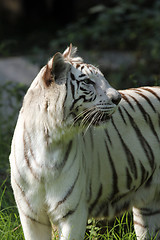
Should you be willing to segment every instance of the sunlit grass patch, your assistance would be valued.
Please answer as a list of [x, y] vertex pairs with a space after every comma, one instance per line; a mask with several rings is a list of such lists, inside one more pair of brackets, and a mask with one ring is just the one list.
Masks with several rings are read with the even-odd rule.
[[107, 221], [95, 221], [94, 219], [90, 220], [89, 219], [89, 224], [87, 227], [86, 235], [85, 240], [92, 240], [90, 239], [99, 240], [118, 240], [122, 239], [127, 240], [136, 240], [136, 236], [134, 231], [132, 217], [130, 213], [127, 212], [123, 214], [124, 215], [120, 218], [116, 218], [114, 222], [110, 223], [107, 223]]
[[[8, 187], [7, 186], [7, 178], [2, 184], [0, 187], [0, 239], [3, 240], [13, 240], [15, 239], [20, 240], [24, 239], [19, 217], [18, 213], [17, 208], [14, 204], [15, 204], [13, 200], [13, 195], [10, 188]], [[12, 201], [12, 205], [11, 203]]]

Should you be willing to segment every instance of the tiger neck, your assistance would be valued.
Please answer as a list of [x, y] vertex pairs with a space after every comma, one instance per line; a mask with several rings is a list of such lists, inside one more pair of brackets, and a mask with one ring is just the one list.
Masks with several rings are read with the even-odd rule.
[[62, 129], [59, 131], [53, 131], [47, 142], [47, 147], [46, 145], [45, 151], [47, 158], [45, 156], [45, 160], [44, 165], [48, 169], [53, 169], [52, 174], [56, 178], [60, 176], [61, 172], [68, 171], [75, 156], [79, 147], [79, 143], [78, 139], [79, 135], [75, 130], [71, 132], [71, 131]]
[[83, 131], [77, 126], [78, 127], [73, 126], [75, 127], [67, 126], [68, 125], [61, 127], [52, 129], [51, 131], [47, 130], [44, 133], [44, 137], [48, 146], [53, 147], [59, 145], [66, 145], [70, 143], [68, 142], [75, 140], [76, 136], [77, 136]]

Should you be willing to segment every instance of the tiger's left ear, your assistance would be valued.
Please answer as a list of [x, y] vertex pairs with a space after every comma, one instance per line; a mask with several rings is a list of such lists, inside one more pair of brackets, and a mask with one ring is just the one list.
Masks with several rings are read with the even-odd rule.
[[44, 76], [43, 78], [47, 86], [49, 86], [53, 83], [51, 82], [56, 82], [58, 84], [62, 83], [67, 72], [68, 66], [68, 65], [64, 60], [64, 58], [62, 54], [58, 52], [53, 57], [48, 63], [45, 70]]

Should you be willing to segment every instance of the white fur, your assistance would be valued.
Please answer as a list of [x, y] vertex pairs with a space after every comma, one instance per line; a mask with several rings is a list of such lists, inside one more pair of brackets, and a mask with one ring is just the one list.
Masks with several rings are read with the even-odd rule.
[[[159, 226], [160, 214], [151, 220], [146, 219], [140, 215], [140, 209], [149, 207], [155, 210], [160, 209], [158, 205], [159, 201], [158, 193], [160, 193], [159, 182], [160, 175], [159, 170], [160, 165], [159, 161], [160, 151], [159, 143], [156, 138], [135, 101], [129, 96], [134, 96], [141, 104], [153, 122], [157, 134], [160, 139], [159, 122], [160, 104], [157, 98], [148, 91], [140, 89], [144, 95], [148, 97], [155, 107], [156, 111], [155, 113], [151, 107], [144, 98], [139, 95], [135, 90], [126, 90], [120, 92], [128, 97], [130, 102], [134, 106], [134, 111], [124, 98], [119, 105], [127, 123], [125, 123], [119, 111], [116, 111], [108, 122], [101, 127], [90, 126], [87, 131], [82, 129], [79, 131], [76, 126], [72, 126], [73, 118], [70, 114], [68, 106], [72, 104], [71, 91], [68, 85], [69, 93], [66, 98], [66, 87], [65, 83], [61, 83], [57, 84], [54, 82], [52, 87], [46, 87], [44, 84], [47, 68], [44, 67], [33, 82], [25, 97], [23, 105], [19, 116], [12, 143], [12, 148], [10, 156], [11, 172], [11, 181], [22, 224], [23, 229], [26, 240], [47, 240], [51, 239], [51, 226], [50, 221], [57, 226], [59, 230], [60, 240], [81, 240], [84, 236], [86, 224], [88, 217], [96, 216], [100, 210], [99, 217], [103, 217], [105, 206], [109, 206], [107, 216], [109, 220], [114, 217], [116, 213], [116, 209], [122, 209], [125, 202], [129, 204], [128, 209], [134, 207], [134, 217], [135, 221], [145, 226], [148, 222], [147, 228], [143, 228], [139, 225], [135, 225], [136, 234], [138, 239], [145, 239], [148, 235], [148, 227], [151, 235]], [[94, 104], [105, 100], [111, 114], [115, 111], [116, 107], [111, 101], [110, 96], [118, 94], [108, 83], [99, 70], [90, 65], [91, 71], [86, 72], [87, 64], [86, 66], [79, 57], [79, 63], [84, 66], [82, 73], [89, 74], [90, 79], [97, 82], [96, 89], [97, 98], [94, 100]], [[124, 109], [126, 109], [145, 138], [153, 151], [155, 160], [153, 169], [152, 168], [133, 127]], [[80, 70], [75, 68], [74, 63], [70, 63], [76, 50], [67, 49], [64, 54], [66, 62], [70, 67], [67, 77], [72, 71], [78, 80], [80, 74]], [[127, 160], [127, 156], [118, 133], [118, 132], [134, 157], [137, 171], [137, 179], [134, 175]], [[144, 187], [145, 183], [140, 186], [142, 175], [140, 163], [142, 163], [149, 178], [154, 171], [151, 187]], [[128, 168], [132, 179], [130, 189], [127, 188], [126, 168]], [[114, 171], [116, 171], [118, 192], [113, 193], [114, 185]], [[155, 93], [160, 96], [160, 88], [153, 88]], [[49, 63], [49, 69], [54, 63], [54, 58]], [[93, 103], [82, 103], [90, 108]], [[120, 200], [116, 200], [121, 195], [125, 196]], [[110, 141], [107, 136], [106, 131], [110, 137]], [[65, 106], [61, 105], [65, 100]], [[70, 143], [70, 151], [67, 152]], [[91, 207], [93, 208], [89, 215]], [[146, 146], [149, 155], [150, 153]], [[46, 101], [48, 104], [46, 108]]]

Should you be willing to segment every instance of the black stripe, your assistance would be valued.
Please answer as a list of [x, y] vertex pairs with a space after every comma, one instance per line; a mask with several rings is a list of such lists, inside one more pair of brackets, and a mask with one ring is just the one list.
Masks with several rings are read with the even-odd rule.
[[140, 165], [141, 169], [141, 181], [140, 186], [144, 183], [145, 183], [148, 178], [149, 174], [145, 169], [141, 162], [140, 163], [141, 167]]
[[156, 113], [156, 110], [149, 98], [141, 92], [137, 91], [135, 92], [138, 94], [146, 100], [151, 107], [154, 112]]
[[118, 129], [115, 124], [113, 120], [113, 118], [111, 118], [112, 123], [115, 129], [116, 130], [121, 142], [123, 148], [125, 152], [128, 163], [130, 167], [131, 171], [133, 174], [135, 179], [137, 179], [137, 170], [133, 154], [131, 152], [126, 144], [122, 138], [118, 130]]
[[73, 100], [75, 97], [75, 87], [73, 83], [71, 81], [70, 83], [72, 96]]
[[[141, 210], [139, 211], [144, 212], [150, 212], [150, 208], [145, 208], [143, 207], [139, 209]], [[143, 213], [142, 212], [142, 214], [143, 214]]]
[[[127, 193], [125, 193], [115, 197], [111, 202], [112, 206], [115, 204], [116, 204], [128, 195], [128, 191]], [[130, 192], [129, 191], [129, 193], [130, 193]]]
[[108, 129], [104, 129], [105, 131], [105, 133], [110, 144], [112, 147], [112, 142], [107, 130]]
[[45, 111], [48, 112], [49, 105], [49, 101], [47, 100], [46, 99], [45, 106]]
[[62, 200], [58, 202], [55, 208], [55, 211], [59, 206], [59, 205], [63, 204], [71, 194], [72, 193], [77, 181], [79, 176], [79, 171], [77, 175], [77, 176], [73, 184], [70, 188], [65, 196]]
[[134, 221], [134, 225], [137, 225], [141, 227], [142, 228], [147, 229], [148, 226], [146, 226], [136, 221]]
[[82, 86], [81, 85], [79, 89], [85, 93], [85, 94], [89, 94], [92, 93], [92, 92]]
[[147, 141], [143, 136], [140, 130], [136, 124], [133, 118], [124, 107], [123, 107], [126, 113], [127, 114], [131, 124], [133, 128], [134, 129], [137, 136], [145, 153], [150, 165], [153, 170], [155, 163], [154, 155], [152, 149]]
[[81, 67], [81, 72], [83, 70], [84, 66], [83, 64]]
[[76, 79], [73, 73], [71, 71], [70, 75], [72, 80], [76, 80]]
[[119, 105], [118, 110], [122, 119], [125, 124], [126, 126], [127, 124], [127, 123], [121, 109]]
[[72, 140], [71, 140], [68, 145], [68, 147], [64, 157], [62, 161], [63, 162], [58, 163], [60, 164], [55, 164], [55, 168], [59, 170], [60, 169], [62, 169], [65, 165], [65, 164], [68, 159], [68, 157], [72, 148], [72, 142], [73, 144]]
[[119, 192], [118, 187], [118, 178], [117, 173], [115, 168], [114, 163], [111, 156], [107, 143], [106, 141], [105, 143], [106, 147], [109, 161], [110, 161], [111, 166], [112, 170], [112, 189], [113, 189], [111, 194], [109, 198], [110, 199], [111, 199]]
[[73, 214], [76, 210], [77, 209], [72, 209], [74, 210], [70, 210], [62, 217], [63, 219], [68, 217]]
[[160, 101], [160, 97], [156, 94], [158, 93], [155, 93], [152, 89], [144, 87], [141, 87], [142, 89], [147, 91], [151, 93], [153, 95]]
[[75, 99], [73, 99], [74, 101], [71, 106], [70, 109], [71, 112], [73, 110], [76, 103], [81, 99], [83, 99], [84, 102], [88, 102], [90, 101], [85, 99], [86, 96], [84, 95], [80, 96], [79, 98]]
[[72, 167], [77, 157], [78, 152], [77, 149], [76, 147], [75, 154], [69, 167], [67, 168], [70, 169]]
[[127, 182], [126, 180], [127, 185], [127, 189], [130, 190], [131, 189], [132, 179], [132, 178], [129, 171], [127, 167], [126, 168], [126, 174], [127, 180], [126, 178]]
[[[144, 212], [146, 211], [141, 211], [141, 214], [144, 216], [151, 216], [155, 215], [160, 214], [160, 210], [152, 211], [152, 209], [146, 209], [149, 211]], [[142, 209], [141, 208], [141, 210], [142, 210]]]
[[127, 90], [139, 91], [137, 92], [141, 92], [143, 91], [139, 88], [130, 88]]
[[149, 180], [149, 175], [148, 170], [147, 172], [140, 161], [141, 167], [141, 180], [139, 185], [136, 189], [136, 191], [138, 191], [140, 187], [141, 187], [144, 183], [146, 188], [147, 181]]
[[146, 120], [148, 120], [146, 111], [144, 109], [140, 103], [141, 102], [137, 102], [139, 101], [134, 97], [131, 95], [129, 95], [136, 103], [144, 118], [147, 123], [148, 121]]
[[91, 142], [90, 140], [91, 144], [91, 148], [93, 151], [94, 147], [94, 143], [93, 136], [93, 132], [91, 128], [89, 128], [90, 138]]
[[25, 192], [17, 182], [15, 178], [15, 176], [13, 176], [14, 181], [17, 186], [19, 189], [24, 199], [24, 200], [26, 203], [31, 212], [35, 214], [33, 215], [37, 215], [38, 214], [34, 212], [33, 208], [32, 208], [30, 203], [29, 202], [29, 201], [26, 196], [25, 193]]
[[102, 184], [100, 184], [99, 190], [97, 194], [96, 198], [92, 204], [91, 204], [89, 208], [89, 212], [90, 214], [98, 202], [100, 197], [101, 197], [102, 193]]
[[[86, 77], [86, 75], [85, 74], [81, 74], [81, 75], [78, 76], [80, 77]], [[81, 68], [81, 71], [84, 67], [83, 65]]]
[[150, 127], [150, 128], [152, 131], [152, 132], [156, 138], [159, 144], [160, 144], [160, 140], [154, 127], [154, 125], [149, 115], [148, 116], [148, 123]]
[[[48, 224], [40, 222], [34, 218], [28, 215], [24, 212], [19, 204], [20, 203], [17, 204], [20, 211], [20, 213], [21, 211], [23, 215], [30, 220], [39, 224], [44, 225], [48, 227], [52, 227], [51, 226], [49, 221]], [[37, 215], [37, 214], [34, 213], [34, 215], [38, 216]]]
[[84, 142], [84, 147], [86, 147], [86, 140], [85, 135], [82, 135], [82, 138]]
[[127, 97], [126, 94], [125, 94], [120, 91], [119, 91], [122, 96], [122, 97], [129, 105], [132, 109], [132, 110], [136, 111], [135, 110], [133, 106]]
[[151, 186], [151, 184], [155, 170], [154, 168], [154, 170], [149, 178], [145, 184], [145, 188], [146, 186], [147, 188]]
[[138, 100], [134, 98], [134, 97], [130, 95], [131, 98], [136, 102], [138, 107], [142, 114], [146, 122], [149, 124], [150, 128], [152, 131], [158, 142], [160, 143], [159, 137], [158, 136], [154, 128], [154, 126], [151, 119], [149, 115], [144, 109], [140, 103], [139, 101], [138, 103]]
[[[81, 192], [79, 200], [77, 204], [74, 209], [70, 209], [61, 219], [62, 219], [66, 218], [73, 214], [74, 214], [78, 207], [81, 201], [82, 193], [83, 192]], [[59, 222], [60, 220], [60, 219], [58, 220]]]

